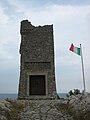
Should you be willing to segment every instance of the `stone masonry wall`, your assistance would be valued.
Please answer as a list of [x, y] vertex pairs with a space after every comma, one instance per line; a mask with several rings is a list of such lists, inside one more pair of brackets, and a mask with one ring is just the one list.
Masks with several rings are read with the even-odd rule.
[[21, 23], [21, 27], [20, 31], [21, 35], [21, 39], [20, 52], [21, 56], [20, 73], [19, 90], [18, 97], [21, 98], [30, 97], [27, 92], [29, 88], [28, 87], [29, 82], [28, 81], [28, 76], [32, 74], [38, 75], [43, 74], [45, 74], [47, 78], [47, 82], [46, 86], [47, 92], [46, 96], [55, 98], [56, 89], [55, 78], [55, 74], [54, 57], [54, 46], [53, 29], [53, 25], [38, 26], [38, 27], [33, 26], [28, 20], [23, 20]]

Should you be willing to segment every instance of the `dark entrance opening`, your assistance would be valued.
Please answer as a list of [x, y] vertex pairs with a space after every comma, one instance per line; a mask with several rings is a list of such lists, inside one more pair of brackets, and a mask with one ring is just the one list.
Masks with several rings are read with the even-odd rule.
[[46, 94], [45, 90], [46, 91], [45, 79], [45, 75], [30, 75], [29, 78], [29, 94], [32, 95], [45, 95]]

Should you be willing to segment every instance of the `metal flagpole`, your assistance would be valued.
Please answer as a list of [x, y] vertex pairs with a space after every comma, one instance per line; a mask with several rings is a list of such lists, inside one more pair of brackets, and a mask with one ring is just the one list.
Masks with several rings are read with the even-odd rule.
[[85, 81], [84, 69], [83, 58], [82, 51], [82, 47], [80, 43], [80, 52], [81, 56], [82, 68], [83, 79], [84, 91], [85, 92], [86, 92]]

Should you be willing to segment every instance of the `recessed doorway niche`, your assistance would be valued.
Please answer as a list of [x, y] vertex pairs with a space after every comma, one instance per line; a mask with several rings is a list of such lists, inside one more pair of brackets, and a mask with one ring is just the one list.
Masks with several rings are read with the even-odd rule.
[[45, 75], [29, 75], [29, 95], [46, 95], [46, 84]]

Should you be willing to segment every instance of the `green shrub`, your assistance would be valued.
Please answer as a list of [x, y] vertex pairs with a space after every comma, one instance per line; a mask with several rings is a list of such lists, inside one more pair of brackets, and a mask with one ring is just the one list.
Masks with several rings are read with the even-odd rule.
[[11, 110], [10, 108], [11, 111], [9, 116], [9, 120], [20, 120], [20, 115], [19, 117], [20, 112], [22, 112], [25, 107], [25, 106], [21, 101], [19, 102], [14, 101], [10, 101], [11, 105]]
[[80, 92], [80, 90], [76, 89], [74, 89], [74, 92], [71, 90], [68, 92], [67, 97], [74, 95], [82, 94]]

